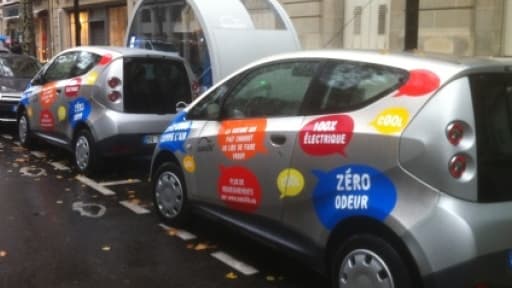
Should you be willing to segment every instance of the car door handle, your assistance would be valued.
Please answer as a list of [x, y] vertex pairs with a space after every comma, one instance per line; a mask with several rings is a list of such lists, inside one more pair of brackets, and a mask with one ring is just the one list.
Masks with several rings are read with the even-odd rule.
[[286, 136], [281, 134], [274, 134], [270, 136], [270, 141], [271, 139], [272, 144], [277, 145], [281, 145], [285, 144], [286, 140]]

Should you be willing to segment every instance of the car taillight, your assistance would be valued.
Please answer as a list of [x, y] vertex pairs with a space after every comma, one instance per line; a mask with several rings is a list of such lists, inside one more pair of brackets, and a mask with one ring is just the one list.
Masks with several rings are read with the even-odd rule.
[[121, 100], [122, 94], [118, 91], [112, 91], [108, 94], [107, 98], [108, 96], [108, 98], [111, 102], [115, 102], [119, 100], [120, 98]]
[[461, 154], [457, 154], [459, 155], [455, 155], [450, 159], [449, 166], [449, 171], [452, 177], [457, 179], [461, 178], [462, 174], [466, 171], [467, 164], [467, 160], [465, 156]]
[[464, 136], [464, 126], [461, 122], [455, 121], [454, 121], [447, 126], [446, 131], [446, 136], [448, 140], [451, 144], [455, 146], [459, 145], [459, 144]]
[[121, 84], [121, 80], [117, 77], [111, 77], [108, 81], [108, 85], [110, 88], [114, 88], [120, 85]]

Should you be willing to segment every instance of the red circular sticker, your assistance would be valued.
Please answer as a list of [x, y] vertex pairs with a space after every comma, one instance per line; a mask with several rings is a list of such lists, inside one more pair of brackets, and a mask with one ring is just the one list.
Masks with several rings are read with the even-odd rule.
[[409, 78], [407, 82], [403, 86], [399, 88], [398, 93], [395, 97], [404, 96], [413, 96], [411, 97], [421, 96], [430, 93], [439, 88], [440, 84], [440, 80], [438, 76], [432, 72], [427, 70], [417, 69], [419, 70], [411, 70], [409, 73]]
[[249, 169], [239, 166], [226, 168], [221, 166], [221, 175], [218, 181], [218, 193], [221, 200], [233, 209], [245, 212], [254, 212], [259, 207], [261, 200], [261, 189], [257, 178]]
[[308, 154], [318, 156], [338, 153], [345, 157], [345, 149], [349, 144], [353, 135], [354, 125], [353, 119], [347, 115], [331, 115], [314, 119], [304, 126], [299, 133], [299, 143], [303, 151]]
[[47, 130], [53, 130], [55, 126], [55, 122], [53, 114], [49, 111], [47, 110], [45, 110], [41, 112], [40, 117], [40, 125], [42, 129]]
[[82, 79], [78, 77], [70, 80], [69, 80], [64, 89], [66, 97], [74, 97], [78, 96], [80, 90], [81, 84]]

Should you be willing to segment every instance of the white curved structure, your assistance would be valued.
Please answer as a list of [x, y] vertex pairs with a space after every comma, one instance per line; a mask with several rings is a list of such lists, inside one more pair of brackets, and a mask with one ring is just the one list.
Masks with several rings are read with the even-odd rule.
[[246, 64], [261, 57], [279, 53], [300, 50], [300, 44], [292, 23], [284, 10], [276, 0], [140, 0], [136, 6], [130, 19], [126, 42], [128, 47], [139, 47], [162, 50], [175, 51], [189, 61], [201, 85], [206, 88]]

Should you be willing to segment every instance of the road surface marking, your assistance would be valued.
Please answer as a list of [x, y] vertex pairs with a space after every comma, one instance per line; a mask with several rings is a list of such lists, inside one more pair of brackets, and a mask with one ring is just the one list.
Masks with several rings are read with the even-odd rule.
[[77, 180], [90, 187], [94, 189], [100, 193], [106, 196], [110, 196], [115, 195], [117, 194], [113, 191], [107, 188], [100, 185], [96, 182], [86, 177], [81, 175], [77, 175], [76, 178]]
[[120, 204], [133, 211], [134, 213], [139, 214], [146, 214], [150, 213], [150, 210], [147, 209], [140, 206], [129, 201], [119, 201]]
[[109, 186], [120, 185], [131, 184], [138, 183], [142, 182], [138, 179], [130, 179], [126, 180], [113, 181], [107, 182], [100, 182], [99, 184], [103, 186]]
[[39, 158], [45, 158], [46, 156], [45, 154], [39, 151], [31, 151], [30, 153], [36, 157]]
[[5, 139], [12, 140], [13, 140], [13, 137], [11, 135], [5, 134], [0, 135]]
[[45, 169], [36, 167], [22, 167], [19, 171], [20, 174], [22, 174], [22, 176], [35, 177], [47, 176]]
[[243, 274], [247, 276], [256, 274], [258, 271], [257, 269], [249, 265], [234, 258], [230, 255], [225, 252], [221, 251], [211, 253], [211, 256], [222, 262]]
[[49, 164], [53, 166], [55, 170], [71, 170], [70, 168], [59, 162], [49, 162]]
[[176, 232], [176, 236], [185, 241], [187, 241], [192, 240], [197, 238], [196, 235], [193, 234], [187, 231], [170, 227], [162, 223], [160, 223], [159, 226], [163, 228], [163, 229], [167, 231], [171, 230], [175, 230]]
[[[79, 212], [81, 216], [84, 216], [94, 218], [98, 218], [103, 216], [106, 212], [106, 207], [100, 204], [90, 203], [84, 203], [80, 201], [78, 202], [74, 202], [72, 205], [72, 210]], [[87, 210], [89, 210], [93, 210], [92, 212]], [[95, 213], [94, 210], [97, 210]]]

